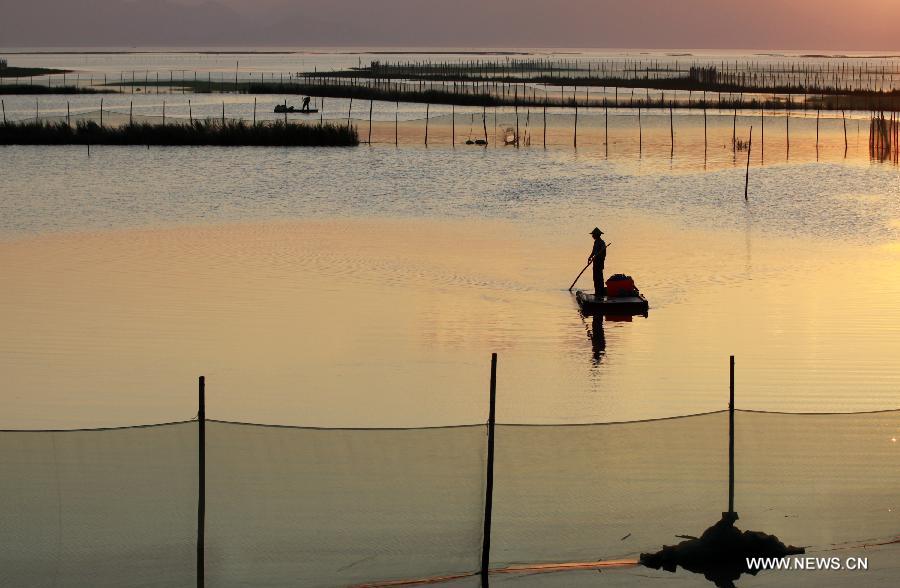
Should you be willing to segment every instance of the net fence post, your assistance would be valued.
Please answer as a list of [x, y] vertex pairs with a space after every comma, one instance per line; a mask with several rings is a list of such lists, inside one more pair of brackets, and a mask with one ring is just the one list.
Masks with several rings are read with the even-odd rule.
[[491, 534], [492, 510], [492, 500], [494, 477], [494, 442], [495, 426], [497, 353], [492, 353], [491, 360], [490, 393], [488, 427], [488, 443], [487, 464], [484, 519], [482, 553], [480, 573], [482, 587], [487, 587], [489, 583], [489, 569]]
[[203, 588], [205, 583], [205, 472], [205, 423], [206, 419], [205, 410], [205, 377], [200, 375], [199, 380], [198, 440], [198, 517], [197, 540], [197, 566], [196, 575], [198, 588]]
[[730, 357], [730, 374], [729, 397], [729, 476], [728, 499], [728, 516], [736, 518], [736, 514], [734, 508], [734, 437], [735, 383], [735, 358], [733, 354]]

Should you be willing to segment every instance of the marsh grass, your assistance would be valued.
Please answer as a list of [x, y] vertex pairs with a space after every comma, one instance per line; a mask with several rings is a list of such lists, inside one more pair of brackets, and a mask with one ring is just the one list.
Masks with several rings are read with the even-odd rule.
[[204, 120], [164, 125], [147, 123], [139, 123], [120, 126], [102, 126], [92, 121], [80, 121], [73, 125], [62, 122], [10, 122], [0, 124], [0, 145], [137, 145], [180, 146], [353, 146], [360, 144], [356, 127], [331, 123], [315, 124], [285, 123], [281, 121], [252, 124], [241, 121]]
[[36, 95], [59, 94], [86, 94], [117, 93], [113, 90], [96, 88], [91, 87], [65, 86], [55, 86], [49, 87], [45, 85], [29, 84], [0, 84], [0, 94], [7, 95]]

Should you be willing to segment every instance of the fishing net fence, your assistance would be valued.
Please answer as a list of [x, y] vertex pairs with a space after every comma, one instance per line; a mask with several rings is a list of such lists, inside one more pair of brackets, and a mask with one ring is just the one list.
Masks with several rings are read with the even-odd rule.
[[[206, 421], [205, 426], [205, 574], [207, 586], [275, 585], [340, 586], [478, 572], [481, 557], [486, 491], [487, 425], [416, 429], [323, 429]], [[162, 425], [102, 430], [0, 432], [0, 583], [9, 586], [193, 586], [197, 572], [200, 424], [195, 420]], [[698, 535], [728, 508], [728, 412], [722, 412], [651, 421], [584, 425], [496, 425], [490, 566], [494, 569], [521, 563], [590, 561], [629, 557], [678, 541], [678, 534]], [[900, 487], [900, 411], [853, 414], [805, 415], [736, 411], [735, 507], [742, 527], [776, 534], [785, 542], [815, 550], [897, 537], [900, 530], [896, 504]]]

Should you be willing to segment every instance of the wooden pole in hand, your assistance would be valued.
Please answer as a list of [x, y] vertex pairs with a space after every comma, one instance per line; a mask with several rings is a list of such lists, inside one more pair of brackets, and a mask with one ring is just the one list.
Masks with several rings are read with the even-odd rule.
[[583, 274], [588, 268], [591, 264], [593, 262], [588, 262], [588, 263], [581, 271], [575, 279], [567, 291], [571, 292], [577, 282]]

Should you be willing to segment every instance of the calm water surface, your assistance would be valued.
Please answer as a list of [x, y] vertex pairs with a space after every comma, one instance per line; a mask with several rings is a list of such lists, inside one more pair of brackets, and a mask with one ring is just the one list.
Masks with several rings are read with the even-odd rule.
[[[408, 426], [456, 424], [483, 421], [490, 352], [500, 353], [500, 421], [536, 423], [625, 421], [722, 409], [727, 403], [727, 355], [738, 356], [738, 406], [764, 410], [812, 412], [873, 410], [898, 407], [900, 373], [893, 365], [900, 348], [898, 169], [860, 159], [754, 164], [752, 198], [743, 202], [743, 167], [716, 151], [717, 164], [704, 171], [693, 151], [670, 159], [668, 152], [606, 157], [600, 148], [496, 150], [374, 147], [347, 149], [94, 148], [2, 148], [3, 189], [0, 193], [0, 311], [7, 331], [0, 348], [6, 410], [1, 425], [8, 428], [118, 425], [189, 418], [195, 412], [195, 377], [209, 377], [210, 415], [220, 419], [327, 426]], [[601, 225], [611, 243], [607, 271], [630, 273], [651, 301], [651, 316], [626, 322], [583, 319], [566, 289], [590, 250], [589, 229]]]

